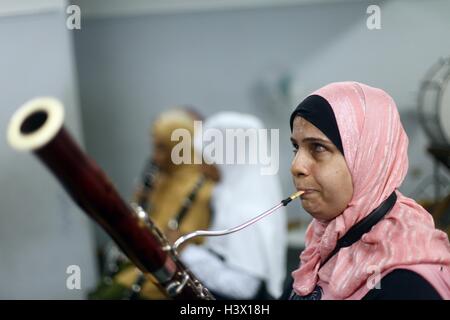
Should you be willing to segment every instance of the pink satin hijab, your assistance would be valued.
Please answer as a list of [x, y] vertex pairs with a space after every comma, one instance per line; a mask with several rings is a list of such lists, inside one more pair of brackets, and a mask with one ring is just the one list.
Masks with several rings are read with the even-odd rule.
[[357, 242], [351, 246], [342, 249], [321, 268], [321, 263], [335, 247], [338, 240], [354, 225], [376, 208], [395, 190], [400, 186], [406, 175], [408, 167], [408, 138], [402, 126], [395, 103], [391, 97], [383, 91], [357, 82], [341, 82], [327, 85], [313, 93], [326, 99], [332, 107], [340, 133], [347, 164], [352, 177], [354, 191], [352, 199], [342, 214], [328, 222], [313, 220], [309, 226], [306, 235], [306, 247], [300, 256], [300, 267], [292, 273], [294, 280], [293, 290], [300, 296], [310, 294], [318, 283], [325, 291], [324, 299], [361, 299], [375, 284], [373, 279], [379, 279], [394, 269], [409, 269], [420, 274], [446, 299], [450, 299], [450, 244], [446, 234], [436, 229], [431, 215], [422, 207], [413, 200], [404, 196], [397, 190], [397, 202], [388, 214]]

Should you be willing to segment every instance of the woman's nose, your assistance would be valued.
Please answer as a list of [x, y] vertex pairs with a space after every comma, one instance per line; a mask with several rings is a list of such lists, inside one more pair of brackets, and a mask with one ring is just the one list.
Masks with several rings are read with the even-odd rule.
[[291, 164], [291, 174], [295, 177], [301, 176], [305, 176], [309, 175], [309, 165], [310, 167], [309, 161], [304, 153], [299, 150], [298, 150], [295, 155], [293, 160]]

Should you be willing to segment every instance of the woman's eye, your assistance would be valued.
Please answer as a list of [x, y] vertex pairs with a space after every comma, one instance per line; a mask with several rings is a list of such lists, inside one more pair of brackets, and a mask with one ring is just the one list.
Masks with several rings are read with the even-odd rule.
[[295, 155], [297, 153], [298, 149], [298, 145], [293, 144], [293, 148], [292, 151]]
[[326, 151], [326, 149], [323, 145], [316, 143], [314, 145], [313, 143], [313, 148], [314, 152], [317, 152], [318, 153]]

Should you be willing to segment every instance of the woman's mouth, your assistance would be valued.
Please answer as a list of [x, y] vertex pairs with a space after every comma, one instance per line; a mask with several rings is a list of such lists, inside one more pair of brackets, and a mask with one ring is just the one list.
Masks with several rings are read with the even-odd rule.
[[307, 197], [317, 191], [313, 189], [311, 189], [297, 188], [298, 191], [303, 191], [303, 194], [299, 197], [302, 199], [307, 198]]

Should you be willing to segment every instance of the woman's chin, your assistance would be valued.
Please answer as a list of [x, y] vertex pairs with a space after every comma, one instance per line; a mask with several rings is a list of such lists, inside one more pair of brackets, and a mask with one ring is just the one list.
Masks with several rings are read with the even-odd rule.
[[321, 216], [321, 214], [317, 207], [317, 205], [313, 205], [315, 204], [307, 200], [302, 200], [302, 206], [305, 211], [314, 218], [317, 218]]
[[338, 216], [339, 214], [338, 215], [328, 214], [330, 213], [325, 213], [321, 211], [317, 210], [312, 210], [306, 209], [304, 206], [305, 211], [315, 219], [320, 221], [323, 222], [328, 222], [332, 220]]
[[328, 219], [322, 214], [313, 212], [314, 213], [308, 212], [312, 217], [313, 218], [317, 220], [322, 221], [324, 222], [330, 220]]
[[330, 220], [329, 216], [321, 210], [319, 206], [307, 200], [303, 200], [302, 203], [303, 209], [310, 215], [315, 219], [318, 220], [322, 221], [326, 221]]

